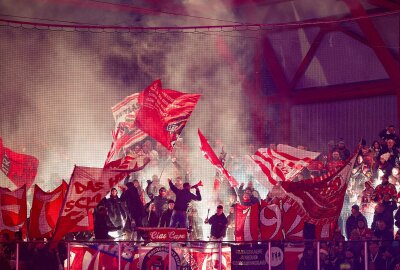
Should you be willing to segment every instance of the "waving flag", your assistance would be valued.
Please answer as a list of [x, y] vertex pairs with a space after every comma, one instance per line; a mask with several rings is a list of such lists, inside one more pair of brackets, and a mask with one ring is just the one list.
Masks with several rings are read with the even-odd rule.
[[261, 169], [267, 177], [271, 184], [276, 185], [277, 182], [291, 180], [314, 160], [320, 153], [308, 151], [296, 148], [286, 145], [279, 144], [277, 147], [277, 151], [267, 148], [261, 148], [256, 151], [252, 158], [259, 165]]
[[297, 210], [297, 211], [304, 221], [317, 225], [324, 225], [336, 222], [341, 212], [349, 178], [357, 155], [353, 155], [355, 156], [343, 167], [334, 174], [328, 174], [327, 176], [314, 178], [297, 182], [282, 182], [282, 186], [286, 191], [291, 203]]
[[205, 158], [211, 162], [221, 174], [223, 174], [228, 180], [231, 186], [234, 187], [238, 185], [238, 183], [234, 177], [225, 169], [221, 161], [217, 156], [209, 144], [207, 140], [201, 132], [199, 128], [198, 130], [198, 134], [200, 139], [200, 149], [202, 152]]
[[0, 167], [3, 172], [18, 188], [26, 185], [28, 190], [33, 183], [37, 173], [39, 162], [35, 157], [28, 155], [17, 153], [3, 146], [1, 137], [0, 139]]
[[259, 228], [258, 230], [259, 218], [259, 204], [254, 204], [251, 206], [244, 206], [237, 203], [235, 207], [236, 218], [235, 225], [236, 223], [235, 230], [235, 237], [236, 241], [258, 241], [258, 234]]
[[182, 131], [186, 124], [200, 97], [200, 94], [185, 94], [174, 90], [164, 89], [161, 88], [161, 81], [157, 80], [144, 90], [143, 95], [143, 102], [142, 106], [138, 111], [136, 117], [136, 126], [159, 142], [171, 152], [179, 135]]
[[135, 121], [137, 112], [141, 106], [142, 93], [134, 93], [123, 100], [111, 108], [115, 120], [116, 126], [115, 130], [113, 132], [113, 142], [110, 150], [107, 157], [106, 164], [114, 160], [123, 158], [124, 154], [124, 150], [128, 148], [132, 148], [136, 144], [142, 142], [146, 137], [147, 139], [147, 134], [135, 126]]
[[93, 210], [97, 205], [115, 185], [125, 178], [126, 173], [117, 172], [107, 169], [76, 166], [72, 175], [69, 186], [58, 221], [53, 238], [53, 240], [57, 241], [61, 240], [64, 235], [69, 232], [86, 231], [93, 229], [92, 216]]
[[15, 232], [22, 228], [25, 224], [27, 217], [26, 189], [26, 185], [14, 191], [4, 188], [0, 188], [0, 233], [10, 233]]
[[35, 185], [33, 198], [32, 205], [30, 213], [30, 219], [29, 234], [30, 238], [49, 238], [52, 234], [55, 227], [68, 185], [64, 180], [61, 185], [51, 192], [46, 192], [41, 189], [38, 185]]

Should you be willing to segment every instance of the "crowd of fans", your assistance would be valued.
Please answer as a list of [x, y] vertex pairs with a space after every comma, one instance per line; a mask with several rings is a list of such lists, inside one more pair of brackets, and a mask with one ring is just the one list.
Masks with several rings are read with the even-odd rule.
[[[137, 228], [146, 227], [174, 227], [188, 228], [189, 240], [204, 240], [203, 227], [207, 224], [211, 225], [210, 239], [234, 241], [235, 215], [235, 204], [250, 205], [260, 202], [263, 198], [257, 188], [257, 176], [249, 174], [246, 183], [241, 183], [237, 189], [231, 188], [226, 179], [217, 173], [215, 178], [220, 180], [215, 183], [218, 187], [215, 198], [216, 213], [206, 218], [199, 216], [196, 201], [202, 201], [199, 185], [192, 182], [190, 163], [188, 157], [188, 148], [180, 140], [171, 154], [158, 144], [153, 150], [153, 142], [147, 141], [140, 147], [136, 145], [131, 151], [137, 156], [149, 158], [150, 162], [146, 168], [145, 172], [133, 173], [125, 179], [124, 185], [111, 189], [109, 197], [103, 198], [95, 210], [94, 217], [94, 234], [75, 234], [68, 236], [87, 240], [93, 238], [97, 240], [119, 239], [124, 240], [147, 240], [146, 232]], [[334, 241], [322, 243], [320, 254], [322, 269], [340, 269], [343, 264], [350, 265], [350, 269], [362, 269], [366, 259], [371, 269], [400, 269], [400, 250], [393, 240], [400, 240], [400, 210], [398, 210], [398, 201], [400, 194], [400, 139], [397, 135], [393, 126], [389, 126], [379, 133], [379, 139], [370, 145], [363, 141], [349, 182], [342, 214], [335, 232]], [[295, 181], [334, 172], [346, 164], [352, 154], [340, 138], [336, 144], [329, 144], [328, 152], [321, 155], [292, 180]], [[228, 161], [226, 153], [222, 151], [219, 157], [232, 174], [250, 170], [246, 160], [232, 157]], [[307, 245], [297, 269], [312, 269], [316, 267], [315, 246]], [[162, 183], [158, 175], [149, 175], [155, 167], [165, 167], [166, 162], [173, 165], [172, 179], [168, 179], [168, 183]], [[11, 256], [10, 248], [3, 244], [0, 247], [0, 268], [2, 269], [2, 261]], [[363, 243], [357, 240], [368, 240], [368, 258], [364, 258]], [[272, 200], [277, 195], [272, 188], [263, 199]], [[64, 256], [61, 247], [61, 253], [47, 255], [54, 259], [63, 260]], [[146, 187], [141, 186], [143, 176], [152, 179], [145, 182]], [[40, 252], [40, 245], [27, 253]], [[269, 148], [276, 150], [276, 144], [270, 144]], [[249, 149], [255, 148], [250, 144]], [[305, 149], [304, 145], [298, 147]]]

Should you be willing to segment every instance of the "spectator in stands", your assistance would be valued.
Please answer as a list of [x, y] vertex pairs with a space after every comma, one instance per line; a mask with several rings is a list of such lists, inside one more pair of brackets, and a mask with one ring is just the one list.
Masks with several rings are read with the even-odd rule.
[[379, 137], [384, 141], [388, 140], [389, 138], [394, 139], [395, 143], [398, 144], [399, 140], [399, 138], [396, 133], [394, 125], [389, 125], [379, 133]]
[[212, 215], [210, 218], [206, 218], [204, 222], [206, 224], [210, 224], [211, 226], [210, 240], [215, 241], [222, 241], [222, 240], [226, 235], [226, 231], [228, 223], [228, 221], [224, 213], [223, 212], [223, 206], [218, 204], [216, 214]]
[[[134, 221], [135, 223], [135, 227], [141, 227], [142, 225], [142, 221], [144, 213], [144, 206], [139, 194], [138, 188], [135, 186], [133, 182], [126, 183], [127, 189], [121, 196], [121, 201], [125, 202], [128, 210], [128, 216], [130, 221]], [[138, 234], [137, 240], [140, 240], [140, 235]]]
[[392, 169], [392, 173], [389, 177], [389, 183], [393, 184], [395, 187], [397, 192], [400, 192], [400, 168], [397, 166], [396, 166]]
[[386, 221], [382, 219], [378, 219], [376, 223], [377, 224], [376, 228], [374, 232], [374, 235], [377, 239], [385, 241], [392, 241], [394, 238], [393, 232], [390, 231], [387, 227]]
[[378, 161], [374, 164], [373, 171], [375, 177], [377, 177], [380, 175], [384, 175], [387, 177], [390, 175], [393, 167], [388, 161], [390, 155], [389, 153], [385, 153], [379, 156], [378, 157]]
[[114, 231], [118, 230], [122, 228], [121, 226], [117, 227], [113, 226], [107, 212], [107, 208], [103, 206], [99, 206], [95, 216], [94, 217], [94, 233], [95, 237], [98, 241], [100, 239], [102, 240], [113, 239], [108, 233], [112, 231]]
[[121, 227], [121, 229], [126, 222], [127, 218], [127, 214], [125, 208], [124, 208], [120, 199], [118, 196], [118, 192], [116, 188], [112, 188], [111, 191], [110, 197], [106, 202], [107, 211], [111, 222], [114, 227]]
[[366, 218], [363, 216], [359, 210], [359, 206], [357, 205], [353, 205], [351, 209], [351, 214], [348, 218], [346, 222], [346, 233], [347, 239], [350, 239], [352, 231], [357, 228], [357, 224], [360, 219], [364, 221], [365, 224], [367, 224]]
[[196, 194], [190, 193], [191, 186], [187, 182], [183, 184], [183, 189], [179, 189], [173, 184], [171, 179], [168, 179], [170, 188], [176, 195], [176, 199], [174, 208], [173, 213], [171, 219], [170, 227], [175, 227], [186, 228], [188, 227], [187, 216], [186, 212], [188, 208], [188, 204], [193, 200], [201, 201], [201, 195], [198, 186], [193, 186], [196, 190]]
[[316, 260], [317, 256], [315, 256], [313, 247], [307, 246], [306, 247], [303, 252], [303, 256], [302, 256], [298, 265], [297, 270], [315, 270], [317, 267], [317, 262]]
[[320, 251], [320, 269], [323, 270], [334, 270], [333, 265], [329, 258], [329, 254], [327, 250], [325, 248], [321, 248]]
[[168, 208], [162, 213], [160, 221], [160, 227], [169, 227], [173, 210], [175, 203], [173, 200], [168, 200]]
[[392, 168], [395, 166], [398, 161], [398, 159], [399, 151], [397, 150], [395, 140], [392, 138], [388, 138], [385, 145], [383, 145], [379, 155], [386, 154], [384, 153], [389, 153], [389, 156], [387, 160], [390, 164]]
[[368, 249], [368, 269], [373, 269], [380, 270], [379, 266], [381, 265], [382, 258], [382, 254], [380, 251], [379, 245], [378, 241], [371, 241], [373, 242], [369, 242]]
[[371, 151], [376, 162], [377, 159], [378, 160], [379, 153], [381, 152], [382, 147], [380, 143], [377, 140], [373, 142], [370, 149], [371, 149]]
[[397, 203], [397, 193], [396, 188], [393, 184], [389, 183], [387, 174], [381, 177], [382, 183], [377, 186], [374, 191], [373, 196], [374, 201], [379, 202], [377, 203], [385, 202], [387, 203], [392, 201], [393, 202]]
[[134, 186], [137, 190], [139, 195], [139, 197], [143, 205], [145, 204], [145, 200], [144, 191], [139, 182], [137, 179], [134, 179], [132, 182]]
[[341, 160], [339, 151], [335, 150], [331, 153], [331, 155], [332, 156], [328, 157], [328, 161], [326, 165], [326, 171], [332, 173], [336, 172], [338, 169], [342, 168], [345, 164], [343, 160]]
[[382, 255], [382, 259], [380, 261], [379, 259], [379, 264], [377, 264], [377, 268], [375, 269], [384, 270], [394, 270], [396, 265], [396, 250], [391, 246], [382, 246], [382, 250], [381, 251]]
[[151, 180], [147, 180], [147, 185], [145, 189], [147, 194], [151, 200], [155, 195], [153, 194], [157, 194], [162, 186], [161, 185], [160, 180], [158, 176], [159, 175], [153, 175]]
[[[174, 184], [177, 189], [182, 190], [183, 188], [183, 180], [181, 176], [177, 176], [175, 179]], [[176, 200], [176, 196], [174, 192], [170, 189], [167, 192], [167, 198], [170, 199], [177, 201]]]
[[372, 223], [371, 228], [374, 232], [377, 228], [377, 221], [380, 220], [384, 220], [386, 225], [388, 228], [388, 229], [393, 231], [393, 226], [394, 222], [393, 215], [392, 205], [386, 205], [382, 203], [380, 203], [376, 205], [375, 212]]
[[159, 226], [160, 217], [157, 212], [155, 203], [151, 202], [149, 202], [145, 207], [146, 211], [146, 215], [143, 220], [143, 224], [146, 228], [147, 227], [155, 228]]
[[259, 203], [259, 201], [253, 194], [252, 190], [249, 188], [243, 189], [244, 185], [244, 183], [241, 183], [237, 192], [238, 194], [239, 200], [241, 204], [246, 206], [250, 206], [254, 204]]
[[[358, 219], [357, 222], [357, 228], [352, 231], [351, 235], [358, 235], [359, 239], [358, 240], [371, 240], [374, 234], [374, 232], [370, 229], [369, 229], [367, 225], [363, 219]], [[355, 240], [357, 239], [349, 239], [351, 240]]]
[[350, 156], [350, 151], [346, 148], [345, 143], [343, 139], [339, 139], [339, 140], [334, 150], [334, 151], [338, 151], [340, 155], [340, 159], [343, 161], [346, 161]]
[[251, 192], [252, 196], [256, 198], [257, 200], [261, 200], [261, 197], [258, 191], [254, 188], [253, 181], [251, 180], [249, 180], [247, 185], [246, 189], [249, 189]]
[[167, 193], [167, 191], [165, 187], [161, 187], [158, 191], [158, 195], [154, 196], [154, 195], [149, 188], [149, 184], [146, 188], [146, 192], [150, 199], [155, 205], [157, 214], [160, 218], [162, 214], [167, 208], [168, 206], [168, 199], [166, 195]]
[[192, 203], [191, 205], [188, 209], [188, 213], [189, 233], [189, 240], [195, 241], [196, 240], [203, 240], [203, 231], [202, 229], [203, 221], [199, 216], [198, 211], [195, 206]]
[[230, 241], [235, 241], [234, 234], [236, 223], [236, 219], [235, 204], [231, 204], [229, 208], [229, 213], [227, 217], [228, 221], [227, 230], [227, 240]]
[[362, 270], [363, 268], [361, 264], [361, 259], [356, 253], [353, 249], [348, 249], [345, 251], [345, 255], [344, 262], [341, 263], [339, 269]]

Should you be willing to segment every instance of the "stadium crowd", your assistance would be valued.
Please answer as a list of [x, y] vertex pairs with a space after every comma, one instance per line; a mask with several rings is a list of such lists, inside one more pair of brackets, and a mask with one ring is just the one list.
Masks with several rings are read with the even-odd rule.
[[[144, 176], [141, 172], [131, 174], [124, 180], [124, 184], [112, 189], [109, 195], [101, 200], [94, 213], [94, 233], [70, 233], [65, 239], [100, 240], [119, 240], [148, 241], [148, 235], [138, 227], [173, 227], [188, 228], [189, 240], [204, 241], [203, 226], [211, 225], [210, 239], [217, 240], [234, 241], [235, 217], [235, 204], [250, 205], [274, 198], [274, 190], [268, 191], [264, 199], [258, 189], [262, 187], [250, 173], [246, 183], [241, 183], [238, 188], [232, 188], [218, 172], [214, 185], [219, 191], [215, 199], [216, 213], [206, 218], [199, 216], [198, 201], [202, 200], [200, 189], [201, 183], [195, 184], [190, 174], [191, 166], [188, 157], [188, 148], [180, 140], [172, 153], [148, 140], [141, 146], [136, 146], [130, 151], [151, 160]], [[390, 125], [379, 133], [379, 139], [369, 144], [363, 139], [347, 190], [343, 209], [332, 241], [321, 243], [320, 248], [321, 269], [364, 269], [365, 262], [369, 265], [368, 269], [400, 269], [400, 212], [398, 205], [400, 194], [400, 139], [395, 131], [395, 127]], [[340, 138], [336, 143], [329, 143], [329, 150], [322, 154], [298, 175], [293, 181], [297, 181], [334, 172], [346, 164], [352, 154]], [[40, 268], [41, 262], [46, 261], [60, 266], [67, 256], [65, 246], [61, 242], [56, 250], [46, 249], [46, 245], [32, 243], [21, 246], [20, 257], [27, 262], [24, 266], [33, 269], [57, 269], [53, 268]], [[0, 269], [13, 269], [9, 262], [15, 257], [15, 243], [3, 234], [0, 246]], [[158, 175], [153, 175], [146, 181], [145, 188], [141, 186], [141, 178], [147, 177], [155, 166], [163, 167], [165, 163], [173, 163], [173, 179], [168, 179], [168, 183], [162, 183]], [[311, 242], [306, 246], [297, 269], [316, 269], [316, 245]], [[233, 175], [248, 169], [242, 158], [228, 157], [223, 150], [219, 157]], [[363, 252], [364, 244], [368, 240], [368, 259]], [[17, 232], [16, 239], [22, 240], [21, 232]], [[269, 148], [276, 149], [276, 144], [270, 144]], [[345, 264], [350, 268], [340, 268]], [[249, 144], [249, 149], [255, 148]]]

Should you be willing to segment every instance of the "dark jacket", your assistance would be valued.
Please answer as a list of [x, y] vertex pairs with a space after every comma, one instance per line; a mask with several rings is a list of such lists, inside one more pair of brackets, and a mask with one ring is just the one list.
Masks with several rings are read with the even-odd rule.
[[169, 227], [170, 222], [173, 210], [172, 209], [168, 209], [164, 211], [161, 216], [160, 223], [160, 227]]
[[106, 205], [108, 212], [108, 214], [113, 225], [117, 227], [118, 226], [122, 226], [123, 224], [123, 220], [126, 220], [127, 215], [125, 209], [122, 205], [121, 199], [117, 196], [116, 197], [110, 196], [110, 197], [107, 201]]
[[113, 239], [107, 234], [111, 231], [116, 231], [118, 228], [112, 225], [110, 219], [107, 214], [105, 214], [97, 213], [94, 218], [94, 234], [96, 239]]
[[350, 239], [351, 233], [353, 230], [357, 228], [357, 223], [359, 219], [363, 220], [365, 224], [368, 224], [366, 219], [360, 212], [357, 216], [351, 215], [348, 218], [346, 222], [346, 233], [347, 239]]
[[182, 211], [186, 211], [188, 207], [189, 202], [193, 200], [201, 201], [201, 196], [200, 192], [198, 188], [196, 188], [196, 195], [190, 192], [190, 190], [186, 189], [185, 188], [181, 190], [176, 187], [171, 181], [169, 181], [169, 185], [171, 189], [175, 194], [176, 195], [176, 199], [175, 203], [174, 210]]
[[211, 236], [215, 237], [216, 238], [225, 237], [226, 233], [226, 229], [227, 227], [228, 221], [224, 213], [223, 213], [220, 215], [215, 214], [209, 218], [208, 222], [211, 226]]
[[126, 202], [126, 204], [128, 211], [129, 217], [136, 220], [136, 219], [140, 219], [143, 217], [144, 211], [144, 206], [140, 198], [138, 190], [133, 184], [129, 183], [127, 184], [128, 188], [128, 189], [123, 192], [121, 196], [121, 201]]

